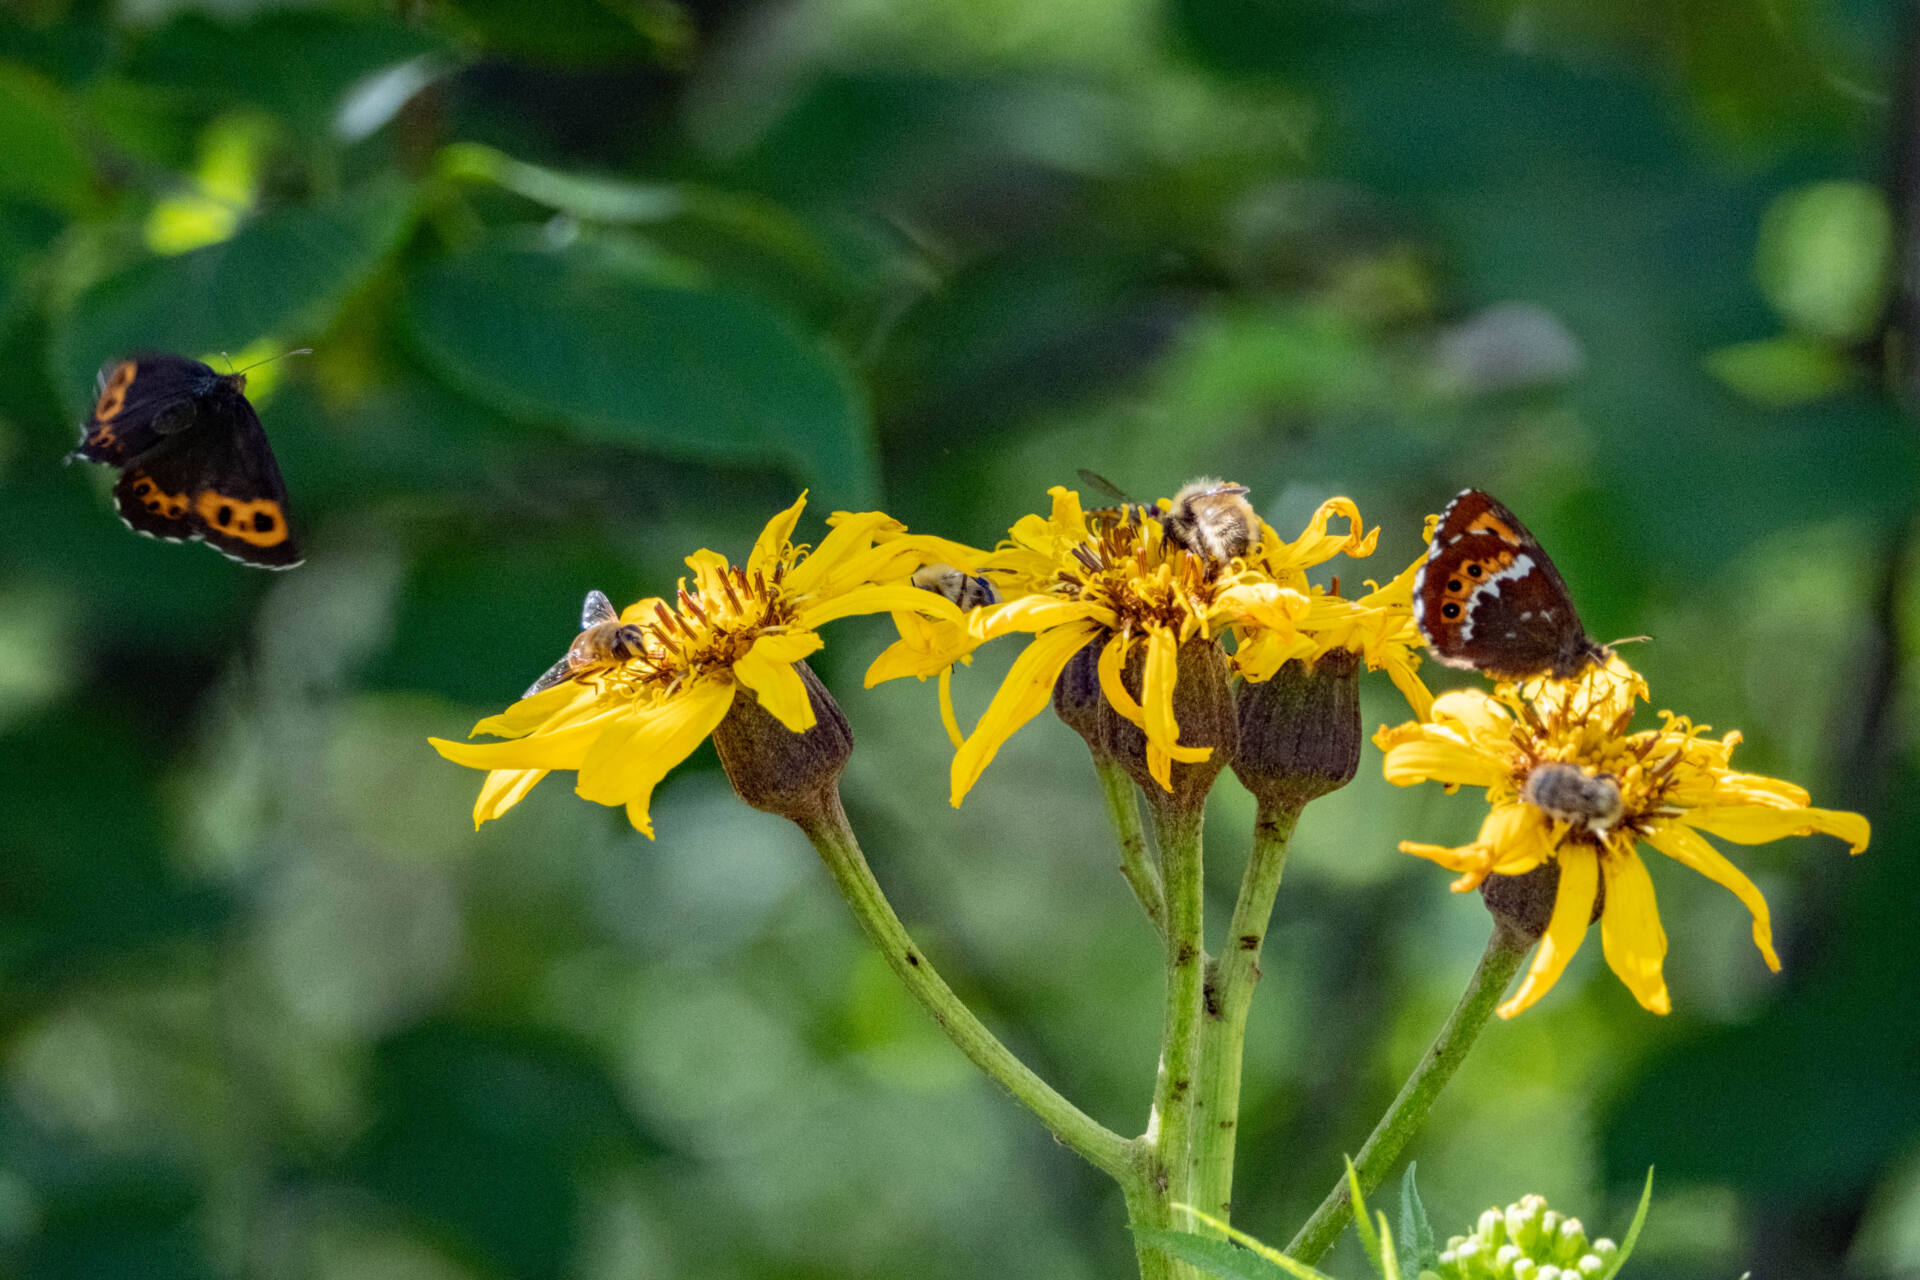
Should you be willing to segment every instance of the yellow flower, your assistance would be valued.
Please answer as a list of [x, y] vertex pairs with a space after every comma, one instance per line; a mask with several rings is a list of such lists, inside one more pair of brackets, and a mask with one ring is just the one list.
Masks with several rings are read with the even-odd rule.
[[[1097, 667], [1102, 692], [1114, 710], [1144, 731], [1148, 770], [1161, 787], [1171, 790], [1171, 765], [1208, 759], [1211, 748], [1182, 745], [1173, 710], [1180, 644], [1195, 637], [1215, 639], [1232, 630], [1242, 644], [1268, 630], [1294, 635], [1298, 623], [1315, 611], [1316, 591], [1308, 586], [1304, 570], [1343, 552], [1366, 554], [1378, 533], [1364, 533], [1352, 502], [1337, 498], [1323, 505], [1300, 538], [1286, 543], [1262, 522], [1259, 543], [1245, 556], [1222, 565], [1170, 543], [1159, 520], [1113, 510], [1086, 512], [1076, 491], [1055, 486], [1050, 516], [1022, 516], [1001, 546], [978, 563], [979, 571], [993, 574], [1004, 603], [971, 610], [964, 628], [942, 623], [902, 627], [902, 639], [879, 658], [867, 675], [868, 686], [900, 676], [942, 674], [984, 642], [1016, 631], [1033, 635], [970, 736], [959, 742], [951, 773], [951, 802], [957, 806], [1008, 737], [1049, 704], [1055, 682], [1073, 655], [1092, 642], [1100, 645]], [[1139, 698], [1127, 689], [1124, 674], [1136, 649], [1143, 653]], [[1336, 515], [1349, 523], [1345, 535], [1327, 532]], [[958, 739], [943, 689], [943, 714]]]
[[1544, 681], [1446, 693], [1435, 701], [1429, 719], [1378, 732], [1387, 780], [1402, 787], [1428, 780], [1484, 788], [1490, 809], [1476, 841], [1456, 849], [1404, 841], [1399, 848], [1460, 872], [1455, 891], [1474, 889], [1490, 874], [1521, 875], [1553, 860], [1561, 871], [1552, 914], [1522, 987], [1499, 1011], [1507, 1018], [1530, 1006], [1552, 986], [1583, 940], [1602, 881], [1601, 943], [1609, 965], [1645, 1008], [1664, 1015], [1671, 1007], [1662, 969], [1667, 944], [1647, 869], [1637, 850], [1641, 842], [1729, 889], [1752, 913], [1752, 936], [1770, 969], [1778, 970], [1767, 905], [1755, 885], [1701, 833], [1748, 845], [1818, 831], [1843, 838], [1856, 854], [1867, 846], [1870, 825], [1858, 814], [1810, 807], [1809, 793], [1788, 782], [1735, 771], [1729, 761], [1739, 733], [1708, 739], [1705, 728], [1663, 711], [1661, 727], [1629, 733], [1627, 727], [1648, 689], [1644, 680], [1617, 657], [1569, 682]]
[[814, 728], [817, 713], [796, 665], [822, 645], [817, 628], [840, 617], [894, 610], [958, 619], [958, 611], [942, 597], [907, 584], [907, 577], [950, 544], [904, 535], [904, 526], [882, 513], [837, 513], [817, 550], [790, 541], [805, 502], [804, 497], [767, 524], [742, 567], [707, 549], [687, 557], [694, 584], [682, 579], [674, 600], [646, 598], [622, 611], [621, 620], [641, 628], [643, 653], [628, 661], [592, 669], [479, 722], [472, 731], [512, 740], [483, 744], [431, 739], [432, 745], [450, 761], [489, 770], [474, 811], [476, 826], [507, 811], [551, 770], [577, 770], [577, 794], [602, 804], [625, 806], [632, 825], [652, 838], [648, 804], [655, 786], [722, 723], [741, 688], [749, 690], [769, 713], [796, 734]]

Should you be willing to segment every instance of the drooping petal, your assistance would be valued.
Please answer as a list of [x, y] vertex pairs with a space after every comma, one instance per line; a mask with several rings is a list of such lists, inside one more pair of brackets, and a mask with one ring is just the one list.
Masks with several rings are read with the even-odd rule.
[[1131, 642], [1126, 635], [1114, 635], [1103, 647], [1097, 661], [1097, 673], [1099, 682], [1108, 702], [1118, 714], [1135, 725], [1144, 728], [1145, 720], [1144, 710], [1125, 687], [1123, 673]]
[[1598, 884], [1597, 858], [1588, 849], [1569, 849], [1559, 859], [1561, 875], [1549, 926], [1537, 945], [1534, 960], [1517, 993], [1497, 1010], [1502, 1018], [1512, 1018], [1539, 1000], [1554, 984], [1578, 949], [1587, 929]]
[[976, 727], [957, 752], [951, 766], [951, 804], [957, 808], [1002, 744], [1019, 728], [1051, 703], [1053, 687], [1065, 665], [1100, 629], [1094, 623], [1080, 622], [1039, 633], [1016, 660]]
[[973, 611], [968, 618], [969, 632], [984, 641], [1015, 632], [1035, 632], [1092, 618], [1110, 619], [1099, 606], [1088, 601], [1063, 599], [1039, 594], [1032, 594], [1008, 600], [999, 606], [990, 606]]
[[1689, 810], [1683, 819], [1686, 824], [1742, 844], [1766, 843], [1789, 836], [1825, 833], [1847, 841], [1853, 854], [1858, 854], [1867, 847], [1871, 833], [1868, 819], [1857, 813], [1805, 807], [1789, 809], [1753, 806], [1708, 806]]
[[1210, 759], [1212, 747], [1183, 746], [1178, 743], [1180, 731], [1175, 715], [1173, 701], [1178, 675], [1179, 641], [1169, 633], [1156, 629], [1148, 634], [1142, 681], [1142, 706], [1150, 775], [1166, 790], [1171, 791], [1171, 765], [1175, 762], [1192, 763]]
[[[1305, 568], [1317, 565], [1339, 554], [1361, 557], [1371, 554], [1377, 542], [1379, 531], [1364, 532], [1357, 506], [1349, 498], [1337, 497], [1328, 500], [1319, 507], [1300, 537], [1289, 543], [1281, 543], [1269, 558], [1276, 568]], [[1344, 518], [1349, 528], [1342, 534], [1331, 534], [1326, 531], [1335, 517]]]
[[826, 597], [803, 609], [795, 616], [794, 626], [808, 631], [840, 618], [890, 611], [914, 612], [958, 623], [963, 616], [952, 602], [934, 592], [902, 583], [860, 586]]
[[1430, 720], [1434, 696], [1417, 673], [1412, 662], [1403, 659], [1397, 661], [1390, 658], [1384, 664], [1391, 681], [1406, 699], [1416, 718]]
[[734, 662], [732, 670], [735, 678], [740, 684], [753, 691], [764, 708], [790, 730], [798, 734], [813, 729], [818, 719], [807, 689], [794, 664], [822, 647], [824, 642], [812, 630], [764, 634], [755, 639], [748, 652]]
[[1645, 1009], [1664, 1015], [1671, 1011], [1671, 1000], [1661, 971], [1668, 944], [1657, 910], [1653, 884], [1644, 864], [1628, 845], [1608, 852], [1601, 862], [1607, 888], [1601, 928], [1604, 955], [1610, 967]]
[[965, 737], [960, 728], [951, 695], [951, 681], [952, 667], [942, 668], [939, 675], [938, 686], [939, 707], [943, 726], [952, 744], [956, 750], [964, 744]]
[[476, 830], [485, 822], [499, 817], [519, 802], [549, 771], [545, 769], [527, 769], [523, 770], [498, 770], [490, 772], [482, 787], [473, 811]]
[[783, 559], [795, 528], [807, 502], [807, 495], [804, 491], [794, 505], [772, 517], [757, 539], [750, 553], [746, 566], [749, 574], [759, 571], [770, 578], [776, 565]]
[[1778, 973], [1781, 967], [1771, 936], [1770, 911], [1762, 893], [1747, 876], [1702, 836], [1680, 820], [1653, 824], [1644, 837], [1647, 842], [1660, 852], [1731, 891], [1748, 909], [1752, 918], [1752, 937], [1770, 969]]
[[576, 791], [584, 798], [608, 805], [625, 804], [635, 827], [652, 839], [653, 835], [648, 811], [652, 792], [661, 780], [709, 737], [729, 710], [737, 690], [729, 680], [703, 680], [623, 724], [618, 735], [609, 732], [581, 764]]

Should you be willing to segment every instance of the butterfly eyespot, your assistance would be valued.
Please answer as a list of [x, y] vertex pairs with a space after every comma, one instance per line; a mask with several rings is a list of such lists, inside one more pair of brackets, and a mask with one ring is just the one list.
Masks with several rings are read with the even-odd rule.
[[1461, 606], [1457, 603], [1449, 602], [1443, 606], [1441, 612], [1443, 616], [1449, 619], [1453, 619], [1459, 617], [1462, 611]]
[[224, 526], [232, 522], [233, 514], [233, 508], [229, 505], [222, 505], [219, 509], [216, 518], [217, 523]]
[[1482, 576], [1483, 569], [1477, 564], [1471, 564], [1466, 567], [1465, 571], [1469, 577], [1477, 578]]
[[253, 524], [256, 531], [264, 533], [272, 530], [275, 526], [274, 517], [264, 512], [255, 513]]
[[1463, 583], [1457, 578], [1449, 579], [1448, 586], [1449, 591], [1457, 592], [1463, 589]]

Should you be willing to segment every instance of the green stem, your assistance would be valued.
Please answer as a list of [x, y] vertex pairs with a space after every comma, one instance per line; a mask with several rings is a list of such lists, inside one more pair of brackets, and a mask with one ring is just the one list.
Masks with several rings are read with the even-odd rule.
[[985, 1027], [939, 976], [919, 946], [911, 939], [873, 876], [836, 796], [821, 811], [799, 824], [814, 845], [864, 930], [905, 985], [962, 1053], [1036, 1115], [1061, 1142], [1127, 1187], [1136, 1176], [1133, 1144], [1091, 1118], [1033, 1072]]
[[1198, 1084], [1197, 1112], [1206, 1119], [1194, 1136], [1197, 1157], [1192, 1203], [1226, 1222], [1230, 1218], [1245, 1032], [1254, 989], [1261, 975], [1259, 959], [1300, 808], [1262, 808], [1258, 815], [1254, 840], [1221, 958], [1213, 965], [1208, 984]]
[[[1188, 1228], [1184, 1213], [1176, 1222], [1173, 1204], [1191, 1204], [1197, 1075], [1204, 996], [1202, 813], [1180, 809], [1149, 797], [1165, 884], [1167, 912], [1165, 1005], [1160, 1067], [1147, 1135], [1146, 1180], [1161, 1225]], [[1188, 1274], [1177, 1263], [1173, 1275]]]
[[[1425, 1120], [1437, 1096], [1459, 1066], [1488, 1021], [1532, 943], [1504, 924], [1497, 924], [1485, 952], [1460, 999], [1437, 1036], [1366, 1141], [1354, 1162], [1363, 1193], [1371, 1193]], [[1285, 1250], [1297, 1260], [1312, 1266], [1326, 1254], [1351, 1219], [1352, 1209], [1346, 1182], [1342, 1177]]]
[[1146, 847], [1134, 784], [1121, 764], [1109, 757], [1096, 759], [1095, 763], [1111, 822], [1120, 846], [1122, 873], [1156, 930], [1164, 938], [1166, 931], [1166, 910], [1165, 895], [1160, 873]]

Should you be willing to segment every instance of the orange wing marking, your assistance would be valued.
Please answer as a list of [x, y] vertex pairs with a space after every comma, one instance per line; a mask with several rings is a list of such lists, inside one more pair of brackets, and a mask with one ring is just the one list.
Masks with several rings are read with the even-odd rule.
[[1515, 531], [1490, 511], [1478, 515], [1463, 531], [1463, 535], [1479, 532], [1490, 532], [1509, 544], [1518, 545], [1521, 540]]
[[1478, 591], [1487, 579], [1511, 566], [1516, 558], [1515, 551], [1503, 548], [1488, 558], [1462, 562], [1449, 577], [1443, 596], [1444, 600], [1466, 600]]
[[146, 475], [139, 475], [133, 482], [131, 488], [134, 495], [147, 510], [168, 519], [180, 519], [187, 513], [188, 503], [185, 494], [170, 494], [163, 491]]
[[[94, 420], [104, 424], [120, 413], [124, 406], [127, 392], [136, 377], [137, 362], [125, 361], [115, 366], [104, 386], [93, 411]], [[113, 437], [110, 431], [103, 431], [99, 438], [102, 443], [110, 443]]]
[[289, 530], [280, 504], [272, 499], [238, 500], [208, 489], [197, 496], [196, 505], [197, 512], [207, 524], [225, 535], [259, 547], [272, 547], [286, 540]]

